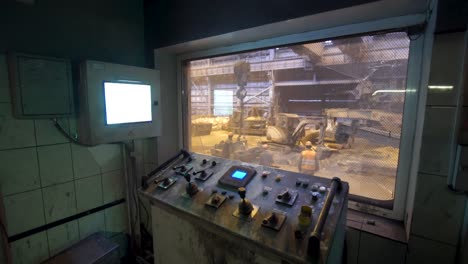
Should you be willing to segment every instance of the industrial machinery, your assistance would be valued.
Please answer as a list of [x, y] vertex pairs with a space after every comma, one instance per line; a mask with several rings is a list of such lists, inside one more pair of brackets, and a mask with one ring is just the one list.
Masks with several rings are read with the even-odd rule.
[[337, 178], [328, 179], [215, 157], [182, 151], [143, 178], [140, 194], [150, 200], [152, 205], [153, 233], [157, 239], [154, 243], [155, 263], [323, 263], [341, 263], [343, 250], [349, 185]]
[[[304, 146], [307, 141], [311, 141], [314, 144], [321, 147], [321, 152], [327, 152], [327, 155], [322, 155], [322, 158], [330, 155], [334, 150], [343, 148], [344, 146], [348, 144], [348, 139], [352, 136], [353, 130], [333, 120], [334, 123], [329, 122], [326, 116], [315, 116], [301, 117], [295, 114], [280, 113], [276, 119], [276, 126], [269, 126], [267, 132], [268, 143], [275, 145], [276, 148], [282, 148], [284, 153], [290, 150], [302, 151], [302, 149], [298, 146], [302, 143]], [[308, 133], [306, 133], [306, 128], [309, 128]]]
[[237, 134], [254, 135], [264, 136], [266, 133], [266, 119], [262, 115], [262, 111], [258, 110], [253, 110], [251, 114], [246, 118], [245, 118], [243, 122], [242, 132], [241, 134], [240, 127], [240, 111], [235, 110], [233, 113], [227, 125], [226, 129], [233, 132]]

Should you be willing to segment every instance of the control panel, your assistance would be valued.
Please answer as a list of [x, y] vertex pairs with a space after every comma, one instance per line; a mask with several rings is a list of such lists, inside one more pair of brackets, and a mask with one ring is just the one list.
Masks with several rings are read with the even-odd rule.
[[139, 191], [157, 206], [168, 206], [191, 219], [195, 219], [209, 230], [218, 230], [229, 235], [240, 236], [260, 246], [282, 254], [297, 263], [307, 263], [313, 258], [326, 259], [328, 253], [325, 249], [330, 248], [336, 229], [344, 227], [347, 206], [348, 184], [336, 178], [328, 179], [230, 160], [198, 154], [186, 152], [156, 171], [146, 179], [146, 185]]

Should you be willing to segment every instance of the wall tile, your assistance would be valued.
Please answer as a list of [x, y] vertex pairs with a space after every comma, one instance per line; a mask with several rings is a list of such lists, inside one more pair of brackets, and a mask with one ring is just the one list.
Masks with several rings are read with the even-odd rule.
[[[48, 145], [62, 143], [68, 143], [69, 141], [54, 125], [53, 121], [49, 120], [35, 120], [35, 128], [37, 145]], [[58, 118], [58, 122], [64, 129], [69, 134], [69, 126], [67, 118]]]
[[14, 264], [25, 264], [40, 263], [45, 260], [49, 257], [47, 237], [45, 232], [41, 232], [14, 242], [11, 245], [12, 256]]
[[73, 180], [73, 167], [72, 163], [70, 145], [68, 144], [58, 144], [60, 145], [43, 146], [37, 148], [39, 160], [39, 166], [40, 170], [41, 182], [42, 186], [48, 186], [54, 184], [61, 183]]
[[99, 232], [104, 232], [105, 230], [105, 221], [104, 212], [101, 211], [84, 217], [78, 220], [79, 224], [80, 239], [83, 239], [94, 233]]
[[76, 179], [100, 174], [100, 168], [92, 153], [89, 150], [89, 148], [77, 145], [72, 143], [72, 154], [74, 174]]
[[45, 224], [44, 217], [44, 212], [42, 196], [41, 190], [36, 190], [4, 197], [4, 202], [6, 214], [8, 230], [8, 234], [9, 236], [17, 234]]
[[373, 263], [385, 264], [404, 263], [405, 261], [407, 248], [405, 244], [373, 235], [365, 232], [361, 232], [359, 248], [359, 252], [358, 261], [359, 264], [375, 264]]
[[458, 101], [459, 88], [459, 83], [461, 75], [460, 73], [463, 66], [463, 59], [465, 32], [456, 32], [454, 33], [442, 34], [434, 35], [434, 43], [432, 57], [429, 85], [452, 85], [453, 89], [442, 90], [432, 89], [428, 89], [427, 100], [427, 105], [457, 105]]
[[465, 197], [452, 193], [447, 187], [446, 178], [438, 176], [425, 174], [419, 174], [413, 213], [413, 221], [411, 227], [411, 233], [427, 238], [451, 244], [456, 246], [461, 228], [463, 218], [465, 203]]
[[455, 263], [456, 248], [452, 246], [434, 241], [429, 240], [415, 236], [411, 236], [408, 243], [407, 264], [418, 264], [422, 263], [426, 264]]
[[428, 107], [426, 110], [425, 117], [421, 150], [420, 153], [420, 171], [422, 172], [436, 174], [446, 176], [448, 175], [453, 158], [454, 152], [452, 143], [454, 138], [454, 129], [455, 113], [456, 109], [452, 107]]
[[1, 191], [3, 195], [9, 195], [30, 190], [36, 189], [40, 187], [39, 170], [38, 165], [36, 148], [23, 148], [25, 149], [8, 150], [0, 151], [0, 181]]
[[0, 102], [4, 103], [5, 102], [11, 102], [9, 86], [8, 73], [6, 57], [4, 54], [0, 54]]
[[121, 150], [121, 144], [107, 144], [105, 145], [100, 145], [93, 147], [89, 148], [89, 150], [92, 154], [94, 158], [100, 166], [102, 172], [107, 172], [117, 170], [123, 168], [123, 160]]
[[128, 228], [127, 221], [127, 210], [126, 203], [123, 203], [109, 208], [104, 211], [105, 212], [106, 232], [114, 233], [119, 232], [127, 232]]
[[107, 172], [102, 174], [103, 194], [103, 202], [106, 203], [112, 202], [119, 199], [125, 198], [125, 189], [124, 178], [123, 174], [121, 170], [117, 170], [119, 171]]
[[78, 212], [82, 212], [99, 206], [103, 204], [102, 186], [101, 179], [101, 175], [96, 175], [98, 176], [94, 176], [77, 180], [75, 181], [76, 191], [77, 208]]
[[47, 234], [49, 246], [50, 256], [55, 256], [60, 252], [66, 249], [79, 241], [79, 237], [78, 220], [69, 222], [51, 229], [47, 230]]
[[66, 183], [43, 188], [44, 205], [46, 223], [50, 223], [64, 218], [73, 215], [77, 212], [76, 206], [75, 191], [74, 182]]
[[34, 133], [34, 122], [31, 120], [25, 120], [17, 119], [13, 118], [12, 113], [11, 104], [5, 103], [0, 103], [0, 150], [5, 149], [28, 147], [35, 146], [36, 143]]
[[157, 157], [157, 138], [145, 138], [147, 139], [142, 139], [143, 162], [146, 163], [156, 163], [158, 162]]

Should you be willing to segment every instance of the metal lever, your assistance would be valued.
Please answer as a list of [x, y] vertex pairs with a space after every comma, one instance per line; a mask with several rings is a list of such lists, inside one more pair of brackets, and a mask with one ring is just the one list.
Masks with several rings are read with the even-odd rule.
[[182, 159], [188, 158], [188, 160], [192, 160], [191, 154], [187, 151], [183, 149], [181, 149], [178, 153], [168, 160], [152, 171], [146, 175], [142, 177], [142, 185], [143, 189], [148, 189], [149, 185], [150, 178], [161, 171], [165, 170], [167, 167], [182, 156]]
[[330, 191], [328, 193], [321, 211], [319, 215], [315, 226], [309, 238], [307, 251], [310, 256], [319, 256], [320, 247], [321, 235], [330, 209], [334, 198], [337, 192], [341, 191], [342, 185], [340, 178], [334, 177], [331, 181], [330, 187]]

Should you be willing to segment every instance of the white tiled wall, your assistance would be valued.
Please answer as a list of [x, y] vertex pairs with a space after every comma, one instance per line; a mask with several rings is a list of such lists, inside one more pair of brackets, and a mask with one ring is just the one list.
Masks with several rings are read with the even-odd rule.
[[421, 237], [426, 238], [456, 246], [459, 240], [460, 232], [463, 221], [464, 208], [466, 199], [464, 195], [457, 195], [448, 189], [445, 177], [427, 174], [419, 174], [419, 182], [415, 200], [413, 216], [412, 233]]
[[[5, 206], [8, 236], [12, 236], [75, 214], [125, 197], [125, 187], [123, 173], [123, 163], [120, 145], [115, 144], [90, 147], [79, 146], [72, 143], [55, 128], [51, 120], [17, 120], [12, 115], [4, 56], [0, 54], [0, 188]], [[126, 209], [126, 203], [116, 206], [16, 241], [11, 244], [14, 263], [37, 263], [55, 254], [91, 234], [98, 231], [124, 232], [128, 230]], [[63, 118], [58, 121], [68, 131], [71, 123], [69, 119]], [[124, 241], [120, 234], [116, 241]]]
[[457, 107], [460, 91], [461, 68], [464, 33], [450, 33], [435, 35], [429, 85], [448, 85], [454, 88], [447, 90], [428, 90], [425, 115], [422, 143], [420, 154], [419, 174], [418, 174], [410, 234], [407, 263], [454, 263], [462, 232], [464, 208], [467, 200], [466, 196], [449, 190], [447, 180], [448, 175], [452, 173], [455, 154], [456, 138], [456, 120]]

